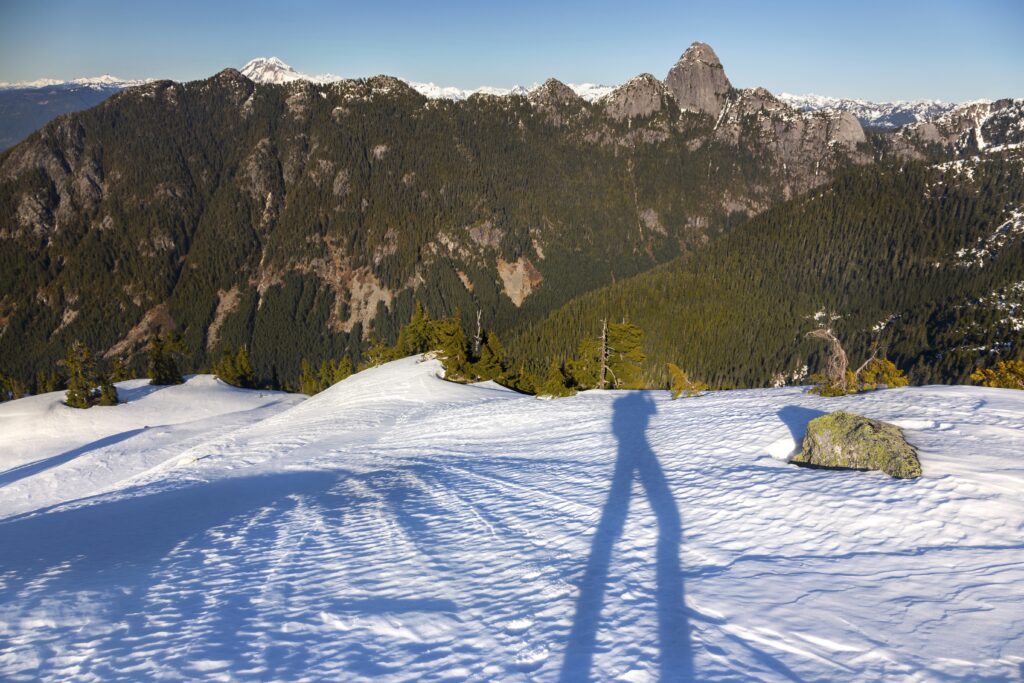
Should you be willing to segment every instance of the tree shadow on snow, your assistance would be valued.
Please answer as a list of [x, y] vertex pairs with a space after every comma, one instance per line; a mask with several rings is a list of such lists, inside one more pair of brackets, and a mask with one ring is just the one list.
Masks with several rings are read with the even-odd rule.
[[629, 392], [613, 403], [612, 428], [618, 443], [618, 451], [610, 488], [594, 538], [581, 585], [574, 618], [560, 675], [560, 681], [588, 680], [591, 676], [591, 668], [614, 544], [621, 535], [628, 515], [634, 474], [638, 479], [658, 522], [658, 535], [655, 562], [660, 681], [691, 681], [694, 675], [689, 623], [685, 612], [683, 579], [679, 558], [682, 529], [681, 516], [660, 464], [644, 435], [651, 417], [657, 409], [649, 395], [643, 392]]
[[138, 428], [111, 435], [59, 454], [46, 458], [14, 467], [0, 474], [0, 488], [54, 467], [61, 465], [89, 452], [119, 443], [145, 431], [145, 428]]

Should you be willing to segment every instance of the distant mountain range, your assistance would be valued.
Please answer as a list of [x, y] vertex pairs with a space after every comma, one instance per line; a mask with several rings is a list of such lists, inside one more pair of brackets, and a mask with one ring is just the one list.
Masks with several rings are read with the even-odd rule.
[[[83, 340], [100, 354], [141, 366], [145, 341], [154, 332], [178, 332], [188, 352], [187, 370], [203, 369], [242, 344], [249, 348], [260, 382], [278, 387], [297, 380], [303, 359], [362, 358], [373, 339], [392, 343], [418, 302], [434, 315], [477, 314], [532, 374], [546, 372], [552, 359], [565, 359], [600, 316], [640, 321], [650, 333], [648, 380], [659, 385], [667, 361], [681, 361], [718, 386], [757, 386], [806, 363], [815, 371], [819, 350], [800, 342], [809, 315], [826, 307], [847, 316], [850, 336], [895, 315], [893, 354], [916, 382], [962, 381], [976, 365], [1024, 342], [1016, 322], [1024, 308], [1024, 245], [1016, 218], [1024, 205], [1024, 99], [957, 105], [936, 118], [869, 135], [853, 112], [823, 106], [802, 111], [763, 88], [734, 88], [711, 46], [694, 42], [661, 78], [644, 72], [603, 95], [551, 79], [531, 88], [448, 90], [386, 76], [358, 79], [302, 75], [279, 60], [265, 59], [184, 84], [163, 80], [124, 89], [86, 111], [61, 115], [0, 156], [0, 371], [26, 382], [50, 368], [73, 340]], [[59, 85], [1, 91], [10, 95], [103, 90]], [[850, 350], [861, 356], [869, 340], [861, 335]]]
[[[93, 106], [112, 94], [126, 88], [144, 84], [154, 79], [123, 79], [106, 74], [101, 76], [67, 80], [49, 79], [15, 82], [0, 82], [0, 150], [8, 148], [60, 114], [84, 109]], [[783, 93], [777, 98], [800, 111], [826, 111], [849, 112], [867, 129], [892, 130], [906, 125], [934, 120], [953, 109], [956, 104], [933, 100], [901, 101], [880, 103], [857, 99]], [[300, 72], [276, 57], [260, 57], [250, 61], [241, 68], [241, 73], [254, 82], [264, 84], [284, 84], [300, 81], [323, 84], [341, 81], [343, 77], [332, 74], [311, 75]], [[475, 94], [500, 96], [515, 95], [526, 96], [541, 85], [536, 83], [528, 87], [519, 85], [508, 88], [489, 86], [466, 88], [438, 85], [432, 82], [405, 81], [416, 91], [430, 99], [464, 100]], [[586, 101], [594, 102], [611, 94], [619, 86], [588, 83], [567, 83], [569, 88]]]
[[794, 107], [803, 111], [835, 110], [848, 112], [856, 116], [864, 127], [877, 129], [892, 130], [906, 125], [934, 120], [954, 108], [956, 104], [933, 100], [903, 101], [879, 103], [856, 99], [821, 96], [812, 94], [800, 95], [781, 93], [779, 99]]

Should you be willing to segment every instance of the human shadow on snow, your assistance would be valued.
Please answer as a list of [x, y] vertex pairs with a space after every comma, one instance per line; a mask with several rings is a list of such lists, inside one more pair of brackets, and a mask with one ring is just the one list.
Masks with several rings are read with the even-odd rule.
[[617, 456], [609, 490], [581, 583], [575, 614], [560, 675], [560, 681], [590, 680], [593, 656], [597, 648], [596, 638], [602, 610], [614, 544], [621, 535], [628, 515], [634, 475], [638, 478], [658, 524], [655, 570], [659, 650], [659, 672], [661, 681], [691, 681], [694, 677], [690, 630], [684, 602], [684, 586], [679, 557], [682, 528], [681, 515], [658, 459], [648, 443], [645, 433], [651, 417], [658, 411], [653, 401], [646, 392], [630, 392], [613, 402], [612, 428], [618, 443]]

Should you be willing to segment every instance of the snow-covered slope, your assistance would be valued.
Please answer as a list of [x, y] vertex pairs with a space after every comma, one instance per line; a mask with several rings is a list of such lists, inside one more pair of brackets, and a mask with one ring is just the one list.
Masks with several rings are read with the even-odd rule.
[[936, 100], [900, 101], [879, 103], [856, 99], [821, 96], [812, 94], [800, 95], [783, 93], [778, 96], [780, 100], [802, 111], [811, 111], [828, 110], [849, 112], [855, 116], [863, 126], [881, 129], [894, 129], [910, 124], [934, 120], [952, 109], [956, 105]]
[[[438, 379], [439, 363], [408, 358], [354, 376], [316, 396], [242, 425], [212, 424], [180, 444], [121, 441], [127, 462], [158, 449], [161, 466], [96, 496], [79, 487], [89, 449], [23, 477], [6, 468], [0, 497], [0, 679], [197, 680], [585, 680], [587, 672], [602, 680], [1010, 680], [1024, 662], [1024, 494], [1024, 392], [964, 387], [909, 388], [827, 400], [789, 389], [724, 392], [672, 402], [664, 392], [587, 392], [566, 400], [540, 401], [493, 386], [459, 386]], [[899, 482], [880, 474], [800, 469], [784, 462], [809, 418], [840, 407], [898, 423], [921, 454], [925, 477]], [[48, 474], [61, 501], [30, 509], [6, 495], [11, 486]], [[204, 410], [203, 387], [191, 383], [137, 400], [164, 396], [167, 411]], [[3, 408], [46, 425], [46, 410], [29, 398]], [[122, 461], [104, 456], [95, 465], [115, 472]], [[22, 422], [0, 422], [4, 436]], [[86, 422], [97, 408], [69, 416]]]

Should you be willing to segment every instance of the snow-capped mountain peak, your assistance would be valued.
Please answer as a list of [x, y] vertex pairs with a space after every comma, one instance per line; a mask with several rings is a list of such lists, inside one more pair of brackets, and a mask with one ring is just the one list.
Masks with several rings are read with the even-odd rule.
[[[329, 83], [343, 79], [332, 74], [311, 75], [300, 72], [276, 57], [262, 57], [251, 60], [240, 69], [241, 73], [252, 81], [264, 84], [284, 84], [302, 80], [317, 83]], [[527, 87], [518, 84], [510, 88], [490, 86], [482, 86], [475, 88], [464, 88], [440, 85], [430, 82], [420, 82], [402, 79], [411, 87], [422, 95], [430, 99], [464, 100], [475, 94], [498, 96], [506, 96], [515, 95], [524, 96], [541, 85], [536, 83]], [[596, 101], [613, 90], [615, 86], [585, 83], [581, 84], [566, 84], [586, 101]]]
[[919, 123], [936, 119], [952, 109], [955, 105], [938, 100], [897, 101], [877, 103], [859, 99], [830, 97], [812, 94], [796, 95], [782, 92], [777, 98], [794, 108], [804, 111], [816, 111], [823, 110], [844, 111], [854, 115], [864, 127], [890, 130], [914, 123]]
[[86, 87], [96, 89], [121, 89], [144, 84], [154, 79], [124, 79], [108, 74], [93, 77], [84, 77], [67, 80], [44, 78], [30, 81], [0, 82], [0, 89], [6, 90], [43, 88], [50, 87]]

